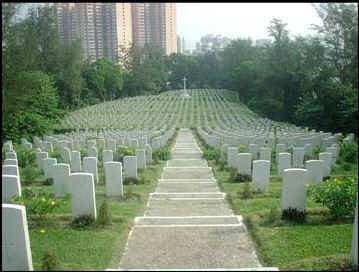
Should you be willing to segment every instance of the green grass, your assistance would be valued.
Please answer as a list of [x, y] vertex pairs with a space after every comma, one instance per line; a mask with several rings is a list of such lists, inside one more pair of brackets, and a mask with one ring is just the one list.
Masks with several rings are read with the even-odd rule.
[[[124, 185], [125, 195], [129, 190], [141, 197], [137, 198], [124, 199], [114, 198], [108, 198], [108, 202], [112, 214], [113, 220], [111, 225], [104, 227], [99, 227], [95, 225], [82, 230], [76, 230], [70, 227], [71, 219], [71, 205], [70, 201], [51, 214], [45, 222], [34, 219], [29, 220], [29, 230], [30, 240], [34, 269], [37, 270], [41, 269], [42, 259], [45, 249], [51, 249], [56, 255], [60, 262], [59, 270], [95, 270], [111, 268], [117, 268], [126, 243], [128, 234], [133, 224], [134, 217], [143, 215], [147, 201], [149, 193], [154, 191], [160, 174], [165, 163], [162, 161], [156, 165], [149, 165], [146, 170], [139, 173], [139, 178], [143, 178], [149, 182], [139, 185]], [[97, 213], [106, 196], [104, 184], [95, 186]], [[53, 186], [44, 187], [46, 191], [53, 192]], [[47, 230], [45, 234], [39, 233], [43, 229]]]
[[[209, 166], [213, 167], [216, 178], [222, 191], [226, 193], [233, 210], [235, 214], [239, 214], [243, 216], [248, 230], [254, 242], [257, 254], [262, 265], [269, 267], [275, 266], [282, 270], [305, 270], [309, 271], [318, 270], [335, 270], [339, 271], [348, 270], [356, 271], [349, 263], [354, 217], [345, 217], [337, 219], [330, 218], [328, 209], [317, 203], [316, 203], [307, 195], [306, 208], [306, 219], [304, 223], [297, 223], [281, 220], [281, 203], [282, 179], [276, 175], [276, 168], [272, 167], [269, 189], [267, 193], [253, 193], [252, 198], [246, 199], [241, 199], [241, 194], [245, 188], [245, 183], [231, 183], [227, 182], [230, 175], [228, 169], [221, 170], [220, 166], [216, 165], [214, 161], [209, 161]], [[342, 166], [340, 165], [335, 168], [334, 175], [351, 175], [356, 166], [352, 166], [351, 171], [343, 171]], [[268, 220], [271, 207], [275, 207], [277, 215], [272, 220]], [[205, 150], [205, 144], [196, 137], [203, 151]]]

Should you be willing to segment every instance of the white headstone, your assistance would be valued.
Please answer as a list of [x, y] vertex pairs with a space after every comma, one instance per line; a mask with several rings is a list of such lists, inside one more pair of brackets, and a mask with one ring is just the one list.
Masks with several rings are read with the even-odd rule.
[[103, 164], [106, 164], [104, 163], [113, 161], [113, 151], [111, 150], [103, 150]]
[[5, 159], [3, 163], [3, 165], [14, 165], [18, 166], [18, 160], [16, 159]]
[[271, 161], [271, 149], [267, 147], [261, 147], [260, 150], [260, 160], [264, 160]]
[[33, 269], [31, 250], [25, 206], [12, 204], [2, 204], [2, 271], [32, 271]]
[[252, 155], [252, 159], [254, 160], [257, 160], [258, 158], [258, 150], [259, 148], [257, 144], [249, 144], [249, 153], [253, 154]]
[[71, 162], [71, 151], [68, 147], [64, 147], [62, 150], [61, 155], [62, 153], [62, 157], [65, 163], [70, 164]]
[[250, 153], [239, 153], [239, 163], [238, 170], [240, 174], [251, 175], [251, 162], [252, 162], [251, 158], [252, 154]]
[[270, 161], [266, 160], [254, 160], [253, 163], [252, 185], [252, 190], [254, 191], [258, 191], [263, 192], [267, 191], [269, 186], [270, 168]]
[[227, 150], [227, 161], [228, 167], [237, 168], [238, 166], [238, 149], [235, 147], [228, 147]]
[[139, 150], [136, 150], [137, 163], [137, 167], [140, 169], [145, 169], [146, 167], [146, 163], [145, 150], [143, 149]]
[[304, 156], [305, 152], [304, 147], [293, 147], [293, 168], [301, 168], [305, 165], [303, 165], [304, 160]]
[[150, 164], [152, 161], [152, 149], [150, 145], [148, 143], [146, 146], [146, 155], [145, 153], [146, 159], [146, 164]]
[[308, 175], [306, 169], [292, 168], [283, 170], [283, 176], [282, 199], [282, 211], [289, 208], [296, 209], [303, 212], [305, 208], [306, 200], [306, 195], [307, 189], [306, 185], [308, 182]]
[[12, 151], [13, 152], [6, 152], [5, 155], [5, 159], [16, 159], [17, 161], [17, 156], [16, 152]]
[[291, 168], [291, 154], [289, 153], [279, 153], [278, 156], [278, 166], [277, 170], [278, 175], [282, 177], [283, 175], [283, 170], [286, 169]]
[[71, 189], [70, 188], [71, 184], [69, 182], [70, 170], [70, 166], [69, 164], [59, 163], [60, 164], [56, 164], [52, 167], [53, 179], [54, 183], [55, 195], [57, 197], [64, 197], [67, 193], [71, 193]]
[[124, 156], [123, 160], [124, 164], [125, 176], [128, 177], [137, 178], [137, 157], [135, 156]]
[[6, 175], [2, 174], [2, 203], [8, 203], [10, 199], [17, 196], [21, 196], [21, 186], [19, 178], [19, 176], [11, 175]]
[[319, 153], [319, 160], [322, 160], [323, 162], [323, 177], [330, 176], [331, 170], [331, 168], [332, 154], [328, 152], [322, 152], [324, 153]]
[[57, 160], [54, 158], [45, 158], [47, 159], [43, 159], [43, 165], [44, 177], [47, 178], [54, 178], [52, 177], [52, 173], [51, 169], [53, 165], [57, 164]]
[[19, 169], [17, 165], [3, 165], [2, 168], [2, 175], [14, 175], [19, 177]]
[[92, 173], [94, 178], [94, 182], [97, 183], [99, 182], [98, 177], [98, 173], [97, 158], [95, 157], [85, 157], [83, 160], [83, 172], [88, 173]]
[[308, 182], [313, 184], [317, 184], [323, 181], [323, 166], [324, 162], [321, 160], [309, 160], [305, 162], [306, 166], [306, 168], [308, 171]]
[[111, 161], [113, 162], [107, 162], [104, 164], [106, 180], [106, 196], [118, 196], [122, 197], [123, 196], [123, 192], [122, 171], [122, 166], [121, 162], [117, 162]]
[[334, 164], [336, 161], [336, 155], [337, 151], [336, 147], [327, 147], [326, 152], [328, 152], [332, 154], [331, 164]]
[[90, 147], [89, 146], [88, 153], [88, 157], [96, 157], [97, 159], [97, 148], [94, 146]]
[[96, 219], [96, 205], [95, 190], [94, 185], [93, 174], [89, 173], [74, 173], [70, 175], [70, 179], [72, 199], [71, 203], [72, 207], [72, 220], [73, 220], [80, 216], [87, 215], [92, 216], [95, 221]]
[[71, 163], [70, 161], [71, 171], [72, 173], [77, 172], [81, 172], [81, 153], [78, 151], [71, 151]]
[[276, 147], [276, 161], [278, 164], [279, 154], [280, 153], [285, 153], [286, 149], [286, 145], [284, 144], [277, 144]]

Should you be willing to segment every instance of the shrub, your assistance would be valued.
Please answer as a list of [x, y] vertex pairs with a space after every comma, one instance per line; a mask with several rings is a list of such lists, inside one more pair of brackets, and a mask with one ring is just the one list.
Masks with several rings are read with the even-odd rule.
[[58, 151], [54, 151], [49, 154], [49, 158], [52, 157], [50, 158], [55, 158], [57, 161], [57, 163], [63, 163], [64, 161], [62, 157], [60, 152]]
[[240, 194], [241, 198], [245, 199], [249, 199], [253, 197], [253, 195], [249, 181], [248, 183], [247, 181], [244, 185], [243, 191], [241, 195]]
[[313, 148], [313, 156], [314, 158], [318, 158], [319, 157], [319, 153], [321, 153], [325, 151], [323, 148], [317, 146]]
[[22, 196], [12, 198], [11, 202], [15, 204], [24, 205], [26, 206], [26, 212], [29, 217], [35, 216], [39, 216], [40, 218], [44, 218], [50, 213], [51, 213], [59, 207], [64, 204], [66, 200], [60, 201], [56, 199], [53, 193], [47, 192], [40, 188], [25, 188], [22, 193]]
[[59, 261], [55, 254], [51, 251], [49, 250], [45, 250], [42, 261], [42, 270], [46, 271], [50, 271], [57, 270], [57, 269], [59, 265]]
[[160, 160], [164, 160], [162, 161], [169, 160], [171, 157], [171, 155], [169, 147], [162, 147], [164, 148], [160, 148], [153, 152], [152, 157], [153, 159], [157, 161]]
[[329, 209], [330, 213], [333, 217], [339, 217], [349, 215], [353, 215], [355, 210], [356, 203], [357, 189], [357, 181], [355, 181], [354, 177], [344, 177], [340, 179], [334, 178], [318, 184], [308, 186], [309, 188], [308, 192], [316, 203], [319, 203], [325, 206]]
[[28, 185], [32, 184], [35, 180], [40, 174], [40, 170], [36, 168], [31, 166], [26, 166], [28, 167], [23, 168], [21, 172], [21, 183], [25, 184], [23, 185]]
[[238, 149], [240, 153], [248, 153], [249, 151], [249, 150], [248, 146], [243, 145], [239, 145], [239, 148]]
[[135, 178], [131, 177], [127, 177], [123, 180], [123, 184], [125, 185], [138, 184], [144, 184], [144, 180], [142, 179]]
[[355, 142], [353, 143], [344, 143], [340, 145], [339, 157], [345, 162], [352, 163], [356, 163], [357, 161], [358, 151], [358, 147], [356, 143]]
[[43, 185], [49, 186], [53, 185], [54, 182], [52, 178], [47, 178], [43, 183]]
[[111, 211], [109, 206], [106, 200], [102, 203], [102, 204], [99, 211], [99, 215], [97, 220], [99, 225], [107, 225], [111, 224], [112, 220]]
[[34, 164], [35, 162], [35, 153], [31, 152], [27, 152], [24, 150], [20, 150], [17, 152], [17, 156], [18, 162], [19, 167], [25, 168], [26, 167]]
[[75, 229], [82, 229], [86, 227], [91, 226], [94, 222], [95, 221], [93, 217], [94, 216], [88, 215], [82, 215], [77, 217], [72, 221], [71, 226]]
[[306, 215], [305, 211], [300, 211], [294, 208], [289, 208], [282, 211], [282, 219], [283, 219], [300, 223], [303, 223], [305, 220]]
[[216, 160], [214, 161], [218, 162], [220, 157], [220, 153], [216, 150], [213, 148], [209, 148], [204, 151], [202, 156], [207, 160]]

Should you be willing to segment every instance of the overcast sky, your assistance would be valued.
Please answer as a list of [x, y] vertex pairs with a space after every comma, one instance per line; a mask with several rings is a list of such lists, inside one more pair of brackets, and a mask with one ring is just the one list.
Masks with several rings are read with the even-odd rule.
[[317, 24], [321, 25], [321, 20], [310, 3], [177, 3], [177, 33], [185, 38], [186, 49], [193, 49], [202, 36], [209, 34], [218, 34], [232, 38], [246, 38], [251, 37], [253, 40], [265, 38], [269, 38], [267, 31], [270, 21], [274, 18], [282, 19], [287, 25], [290, 34], [295, 35], [315, 34], [313, 30], [309, 30], [311, 24]]

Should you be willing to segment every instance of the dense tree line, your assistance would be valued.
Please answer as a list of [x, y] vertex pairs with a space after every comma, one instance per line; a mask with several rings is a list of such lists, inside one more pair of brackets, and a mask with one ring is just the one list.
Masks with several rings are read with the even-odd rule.
[[66, 112], [83, 106], [128, 96], [156, 94], [171, 89], [182, 88], [184, 75], [187, 79], [187, 88], [224, 88], [237, 92], [239, 99], [256, 112], [274, 120], [290, 122], [326, 131], [357, 132], [358, 67], [357, 60], [358, 39], [357, 8], [356, 4], [325, 3], [314, 6], [323, 21], [323, 26], [316, 26], [317, 35], [313, 36], [291, 38], [285, 23], [277, 19], [273, 19], [268, 27], [268, 33], [273, 39], [273, 44], [263, 47], [254, 46], [250, 39], [235, 39], [224, 50], [211, 52], [198, 56], [189, 56], [181, 54], [164, 55], [162, 50], [150, 46], [140, 49], [133, 47], [121, 50], [121, 63], [114, 63], [104, 58], [91, 63], [84, 59], [80, 39], [68, 46], [61, 42], [57, 32], [52, 8], [41, 8], [39, 15], [33, 13], [21, 23], [11, 24], [10, 21], [14, 14], [10, 3], [2, 3], [3, 30], [2, 43], [2, 91], [3, 95], [2, 116], [3, 125], [2, 139], [18, 139], [25, 135], [43, 134]]

